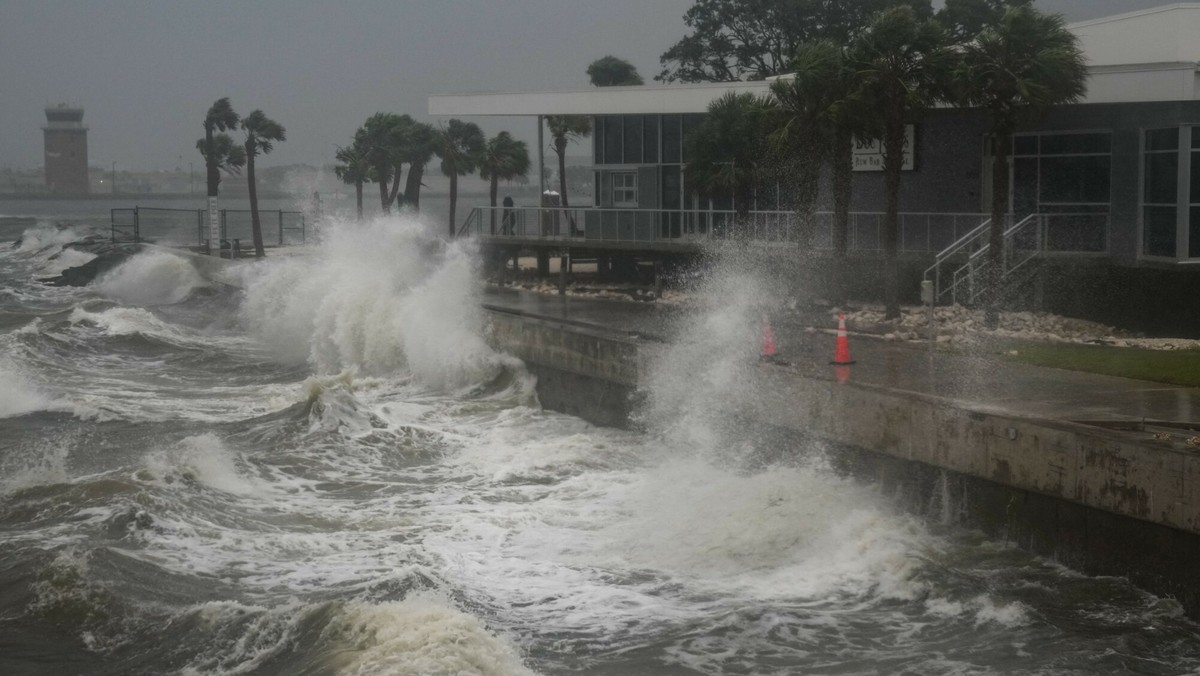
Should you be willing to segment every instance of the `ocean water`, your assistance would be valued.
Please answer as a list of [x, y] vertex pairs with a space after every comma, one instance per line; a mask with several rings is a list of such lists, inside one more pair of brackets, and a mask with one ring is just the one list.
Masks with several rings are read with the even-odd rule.
[[437, 224], [398, 218], [328, 225], [315, 253], [273, 257], [245, 268], [244, 291], [210, 284], [180, 258], [162, 253], [139, 254], [89, 287], [58, 289], [35, 281], [87, 258], [60, 250], [83, 230], [10, 223], [0, 263], [0, 674], [1181, 674], [1200, 669], [1198, 629], [1174, 601], [1142, 592], [1120, 578], [1090, 578], [926, 515], [902, 514], [878, 489], [832, 474], [819, 447], [784, 447], [739, 428], [736, 403], [743, 371], [754, 367], [743, 333], [765, 291], [753, 278], [716, 272], [707, 285], [708, 305], [695, 311], [647, 386], [645, 431], [607, 430], [539, 408], [532, 379], [519, 361], [486, 346], [475, 253], [466, 244], [442, 245]]

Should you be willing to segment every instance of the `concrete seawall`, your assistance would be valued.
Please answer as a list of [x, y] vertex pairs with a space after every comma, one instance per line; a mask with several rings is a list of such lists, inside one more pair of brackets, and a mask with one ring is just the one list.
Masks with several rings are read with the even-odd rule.
[[[746, 407], [757, 423], [797, 438], [817, 438], [826, 444], [836, 468], [880, 484], [911, 510], [930, 510], [1090, 574], [1125, 575], [1144, 588], [1179, 599], [1191, 615], [1200, 613], [1200, 455], [1151, 442], [1130, 433], [1077, 423], [990, 410], [961, 401], [863, 383], [846, 383], [767, 365], [751, 367], [759, 380], [760, 400]], [[581, 416], [597, 424], [625, 425], [647, 362], [662, 345], [634, 335], [513, 314], [492, 307], [490, 339], [494, 346], [521, 357], [539, 377], [538, 395], [545, 407]]]

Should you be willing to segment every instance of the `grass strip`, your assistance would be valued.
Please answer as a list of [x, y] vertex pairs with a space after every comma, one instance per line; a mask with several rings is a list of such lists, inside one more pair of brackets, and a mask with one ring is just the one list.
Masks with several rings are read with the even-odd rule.
[[1001, 354], [1004, 359], [1039, 366], [1065, 369], [1177, 385], [1200, 387], [1200, 350], [1167, 351], [1122, 347], [1070, 344], [1051, 344], [1021, 341], [1013, 341], [1002, 345]]

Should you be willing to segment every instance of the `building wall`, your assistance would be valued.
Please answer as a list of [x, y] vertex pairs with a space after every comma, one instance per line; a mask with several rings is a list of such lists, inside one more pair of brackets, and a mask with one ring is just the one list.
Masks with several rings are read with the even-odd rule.
[[89, 190], [87, 145], [87, 129], [45, 129], [44, 134], [45, 170], [46, 185], [51, 192], [63, 194], [87, 194]]

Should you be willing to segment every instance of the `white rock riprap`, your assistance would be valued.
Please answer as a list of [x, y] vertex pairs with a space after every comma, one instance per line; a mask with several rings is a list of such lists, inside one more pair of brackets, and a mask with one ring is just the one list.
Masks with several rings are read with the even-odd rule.
[[[936, 341], [941, 344], [972, 344], [984, 338], [1009, 338], [1033, 341], [1094, 344], [1162, 350], [1200, 349], [1200, 340], [1173, 338], [1143, 338], [1099, 323], [1041, 312], [1002, 312], [996, 329], [987, 329], [983, 310], [956, 306], [935, 307], [934, 318]], [[883, 306], [868, 307], [845, 312], [850, 330], [879, 334], [886, 340], [899, 341], [928, 340], [928, 311], [924, 306], [902, 308], [902, 316], [895, 320], [885, 320]], [[832, 314], [831, 325], [836, 327], [837, 309]]]

